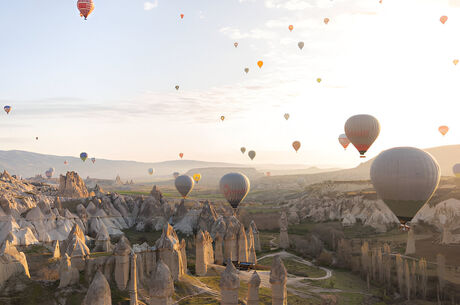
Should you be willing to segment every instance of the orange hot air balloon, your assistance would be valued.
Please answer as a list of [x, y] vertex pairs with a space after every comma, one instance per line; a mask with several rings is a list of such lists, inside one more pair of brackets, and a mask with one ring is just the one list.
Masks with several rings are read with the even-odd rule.
[[327, 25], [329, 23], [330, 19], [328, 18], [324, 18], [324, 23]]
[[222, 122], [225, 120], [225, 116], [221, 116], [220, 118]]
[[293, 25], [289, 25], [289, 27], [288, 27], [291, 32], [292, 32], [293, 28], [294, 28]]
[[294, 141], [292, 144], [292, 145], [296, 152], [300, 149], [301, 145], [302, 144], [298, 141]]
[[183, 153], [179, 153], [179, 157], [182, 159], [184, 155]]
[[269, 177], [271, 176], [271, 172], [266, 172], [266, 176]]
[[446, 135], [449, 130], [449, 127], [444, 125], [442, 127], [441, 125], [438, 129], [439, 131], [443, 136]]
[[264, 64], [263, 61], [258, 61], [257, 64], [259, 67], [260, 68], [262, 68], [263, 64]]
[[338, 139], [340, 144], [344, 147], [345, 151], [350, 143], [350, 141], [346, 135], [347, 134], [341, 134]]
[[454, 65], [456, 65], [460, 62], [459, 61], [458, 59], [454, 59], [453, 61]]
[[444, 24], [445, 24], [445, 23], [448, 19], [448, 17], [446, 16], [441, 16], [440, 19], [441, 23]]
[[184, 18], [184, 14], [180, 14], [180, 18], [183, 19]]
[[91, 14], [94, 9], [94, 4], [93, 0], [78, 0], [77, 3], [77, 7], [80, 12], [80, 16], [85, 18], [86, 21], [87, 19], [87, 17]]

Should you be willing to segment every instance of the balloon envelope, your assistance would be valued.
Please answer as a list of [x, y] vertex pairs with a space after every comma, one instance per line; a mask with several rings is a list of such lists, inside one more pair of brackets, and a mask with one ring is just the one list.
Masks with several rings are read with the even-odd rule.
[[453, 168], [453, 172], [456, 177], [460, 177], [460, 163], [458, 163], [454, 165]]
[[94, 4], [93, 0], [78, 0], [77, 3], [77, 7], [79, 11], [81, 16], [85, 18], [86, 21], [87, 17], [91, 14], [94, 9]]
[[175, 186], [177, 190], [182, 196], [184, 198], [188, 197], [187, 196], [191, 191], [193, 189], [194, 183], [193, 179], [189, 176], [185, 175], [180, 175], [182, 176], [178, 176], [175, 180]]
[[225, 120], [225, 116], [221, 116], [220, 118], [222, 122], [223, 121]]
[[448, 19], [448, 17], [446, 16], [441, 16], [440, 19], [441, 23], [444, 24], [445, 24], [445, 23]]
[[154, 170], [153, 168], [149, 168], [148, 171], [148, 172], [151, 176], [152, 174], [153, 176]]
[[432, 197], [438, 186], [440, 179], [440, 168], [436, 160], [428, 153], [417, 148], [409, 147], [398, 147], [383, 151], [375, 159], [371, 167], [370, 174], [372, 183], [378, 195], [402, 222], [410, 221], [424, 204]]
[[292, 26], [294, 25], [289, 25], [289, 27], [288, 27], [290, 31], [292, 31], [294, 27]]
[[182, 159], [184, 155], [183, 153], [179, 153], [179, 157]]
[[447, 126], [440, 126], [438, 129], [439, 131], [443, 136], [446, 135], [449, 130], [449, 127]]
[[240, 150], [243, 154], [245, 153], [246, 149], [245, 147], [241, 147]]
[[245, 68], [244, 70], [246, 74], [249, 72], [249, 68]]
[[4, 105], [4, 110], [8, 115], [9, 113], [10, 112], [12, 107], [8, 105], [7, 105], [5, 107]]
[[262, 68], [263, 64], [264, 64], [263, 61], [258, 61], [257, 66], [258, 64], [259, 68]]
[[176, 180], [177, 176], [178, 178], [180, 174], [179, 173], [179, 172], [175, 172], [174, 171], [173, 176]]
[[296, 152], [300, 149], [301, 145], [302, 144], [298, 141], [294, 141], [292, 144], [292, 145]]
[[94, 164], [96, 162], [96, 158], [92, 157], [94, 158], [91, 158], [92, 163]]
[[327, 23], [331, 20], [328, 18], [324, 18], [324, 23], [327, 24], [329, 24]]
[[198, 185], [198, 183], [201, 179], [201, 174], [198, 173], [193, 175], [193, 179]]
[[227, 200], [235, 210], [238, 206], [244, 199], [247, 195], [250, 189], [250, 182], [248, 178], [244, 174], [238, 173], [228, 173], [221, 178], [220, 183], [220, 189], [222, 193]]
[[284, 116], [285, 120], [288, 120], [290, 117], [291, 116], [287, 113], [285, 113]]
[[239, 47], [238, 46], [238, 42], [235, 42], [234, 45], [235, 48]]
[[347, 148], [350, 143], [350, 141], [347, 137], [346, 134], [341, 134], [338, 139], [340, 143], [344, 148], [345, 149]]
[[304, 46], [304, 42], [300, 41], [302, 42], [298, 42], [298, 46], [300, 50], [302, 50]]
[[454, 59], [453, 61], [454, 65], [456, 65], [460, 62], [459, 61], [458, 59]]
[[345, 124], [345, 133], [347, 137], [360, 153], [362, 158], [364, 158], [364, 155], [377, 138], [380, 132], [380, 125], [377, 119], [370, 115], [364, 114], [352, 116], [348, 119]]
[[176, 85], [175, 88], [177, 90], [179, 90], [179, 85]]
[[88, 154], [86, 152], [82, 152], [80, 155], [80, 159], [83, 161], [86, 161], [87, 157], [88, 159]]
[[252, 160], [255, 158], [256, 154], [256, 152], [252, 150], [248, 152], [248, 155], [251, 159]]

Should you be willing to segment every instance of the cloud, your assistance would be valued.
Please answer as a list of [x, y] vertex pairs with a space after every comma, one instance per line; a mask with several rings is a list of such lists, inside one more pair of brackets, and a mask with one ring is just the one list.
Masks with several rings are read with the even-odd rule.
[[270, 31], [257, 28], [251, 30], [247, 32], [242, 32], [239, 28], [228, 26], [230, 27], [224, 27], [220, 29], [220, 32], [233, 40], [237, 40], [249, 38], [256, 39], [271, 39], [275, 38], [275, 35]]
[[154, 0], [153, 2], [148, 1], [144, 2], [144, 10], [148, 11], [153, 9], [157, 7], [158, 7], [158, 0]]

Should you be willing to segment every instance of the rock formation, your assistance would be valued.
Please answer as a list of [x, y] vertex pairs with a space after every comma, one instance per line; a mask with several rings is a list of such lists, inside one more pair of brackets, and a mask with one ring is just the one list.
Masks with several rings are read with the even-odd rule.
[[163, 199], [163, 197], [162, 193], [156, 185], [154, 185], [150, 193], [150, 195], [156, 199], [157, 201], [161, 202]]
[[280, 229], [279, 246], [280, 248], [285, 249], [289, 248], [288, 226], [288, 221], [287, 216], [285, 212], [282, 212], [280, 219]]
[[150, 295], [149, 305], [169, 305], [173, 304], [172, 296], [174, 292], [174, 284], [172, 276], [169, 267], [160, 259], [157, 263], [155, 270], [152, 274], [150, 281], [149, 297]]
[[109, 252], [112, 250], [112, 246], [110, 241], [110, 237], [106, 227], [102, 222], [102, 224], [99, 231], [96, 236], [94, 252]]
[[64, 242], [63, 247], [61, 250], [61, 256], [65, 256], [63, 255], [66, 254], [70, 257], [73, 265], [81, 271], [84, 267], [84, 261], [90, 253], [90, 251], [85, 242], [85, 236], [79, 225], [75, 224], [66, 240]]
[[53, 250], [53, 254], [52, 258], [55, 259], [59, 259], [61, 258], [61, 254], [59, 245], [59, 241], [57, 239], [54, 244]]
[[84, 198], [89, 196], [89, 193], [86, 187], [84, 182], [77, 173], [72, 171], [73, 172], [67, 172], [65, 176], [61, 175], [60, 176], [58, 192], [59, 196], [65, 197], [80, 198]]
[[205, 276], [207, 272], [207, 265], [214, 263], [214, 257], [212, 243], [213, 241], [210, 235], [207, 231], [204, 232], [200, 230], [196, 237], [196, 247], [195, 245], [196, 253], [196, 265], [195, 263], [196, 274], [199, 276]]
[[256, 270], [254, 272], [250, 279], [248, 283], [248, 290], [247, 305], [259, 305], [259, 289], [261, 282], [261, 280]]
[[126, 237], [122, 236], [122, 237], [116, 245], [113, 251], [113, 255], [115, 256], [115, 270], [114, 275], [115, 279], [118, 289], [123, 290], [126, 288], [128, 282], [130, 269], [129, 260], [129, 255], [132, 250]]
[[163, 230], [161, 237], [156, 241], [155, 245], [159, 257], [168, 267], [170, 271], [174, 281], [179, 280], [182, 275], [186, 273], [185, 266], [183, 260], [183, 255], [180, 248], [179, 238], [173, 228], [167, 223]]
[[111, 294], [110, 287], [104, 275], [98, 270], [96, 273], [84, 299], [82, 305], [112, 305]]
[[219, 265], [222, 265], [224, 261], [223, 250], [223, 239], [219, 232], [217, 233], [215, 237], [215, 249], [214, 254], [215, 252], [215, 263]]
[[247, 231], [248, 249], [248, 262], [252, 263], [257, 264], [257, 259], [255, 249], [255, 242], [253, 232], [251, 228], [250, 227]]
[[227, 225], [227, 229], [224, 236], [224, 260], [227, 261], [227, 260], [234, 261], [238, 261], [238, 248], [237, 239], [238, 227], [235, 226], [233, 222], [229, 222]]
[[79, 280], [79, 272], [77, 268], [72, 267], [71, 261], [70, 257], [66, 253], [61, 259], [59, 270], [59, 280], [60, 278], [59, 288], [62, 288], [73, 285], [78, 284]]
[[251, 221], [249, 230], [252, 230], [254, 237], [254, 245], [255, 251], [261, 251], [261, 246], [259, 236], [259, 231], [258, 233], [257, 227], [254, 221]]
[[240, 282], [239, 278], [238, 273], [231, 260], [227, 259], [227, 265], [225, 271], [221, 275], [220, 283], [221, 297], [221, 305], [238, 305], [238, 290], [240, 286]]
[[285, 267], [279, 255], [275, 256], [271, 267], [270, 276], [270, 282], [272, 289], [272, 305], [287, 305], [287, 290], [286, 286], [287, 280], [287, 272]]
[[131, 265], [130, 272], [129, 292], [130, 294], [130, 305], [138, 305], [137, 286], [137, 280], [138, 282], [137, 275], [137, 268], [136, 264], [137, 256], [136, 254], [133, 250], [130, 254], [130, 267]]
[[0, 249], [0, 287], [11, 277], [15, 276], [24, 275], [30, 278], [29, 270], [25, 254], [23, 252], [19, 252], [14, 245], [12, 245], [9, 241], [5, 241]]
[[118, 185], [123, 185], [123, 183], [119, 175], [118, 174], [115, 180], [115, 184]]
[[238, 261], [241, 262], [248, 262], [248, 246], [247, 239], [244, 226], [241, 224], [238, 235]]
[[414, 230], [412, 227], [408, 232], [407, 238], [408, 236], [406, 247], [405, 255], [410, 255], [415, 254], [416, 250], [415, 241]]

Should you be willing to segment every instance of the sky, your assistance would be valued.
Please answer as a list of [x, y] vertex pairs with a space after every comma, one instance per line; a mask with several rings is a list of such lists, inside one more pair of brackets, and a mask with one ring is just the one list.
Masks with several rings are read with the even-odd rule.
[[[459, 99], [460, 65], [454, 66], [453, 60], [460, 57], [460, 0], [346, 0], [129, 0], [95, 0], [95, 10], [86, 21], [79, 17], [75, 1], [48, 0], [46, 5], [34, 0], [10, 1], [0, 20], [0, 104], [12, 106], [11, 114], [0, 114], [0, 150], [17, 149], [49, 154], [78, 156], [82, 150], [97, 158], [153, 162], [178, 159], [181, 151], [186, 159], [244, 163], [309, 164], [324, 167], [352, 167], [361, 163], [358, 152], [350, 145], [346, 153], [337, 141], [346, 120], [354, 114], [366, 113], [375, 116], [381, 124], [380, 136], [368, 152], [368, 157], [376, 156], [382, 150], [398, 146], [428, 147], [457, 144], [460, 136]], [[253, 162], [239, 151], [242, 146], [258, 153]], [[439, 125], [449, 125], [450, 132], [443, 138], [437, 130]], [[291, 145], [295, 139], [303, 144], [297, 154]], [[438, 19], [445, 14], [450, 19], [443, 25]], [[297, 46], [299, 40], [306, 44], [302, 51]], [[256, 64], [260, 59], [265, 63], [260, 70]], [[291, 114], [288, 122], [283, 118], [284, 113]], [[326, 25], [323, 21], [326, 17], [331, 21]], [[292, 23], [294, 31], [287, 30]]]

